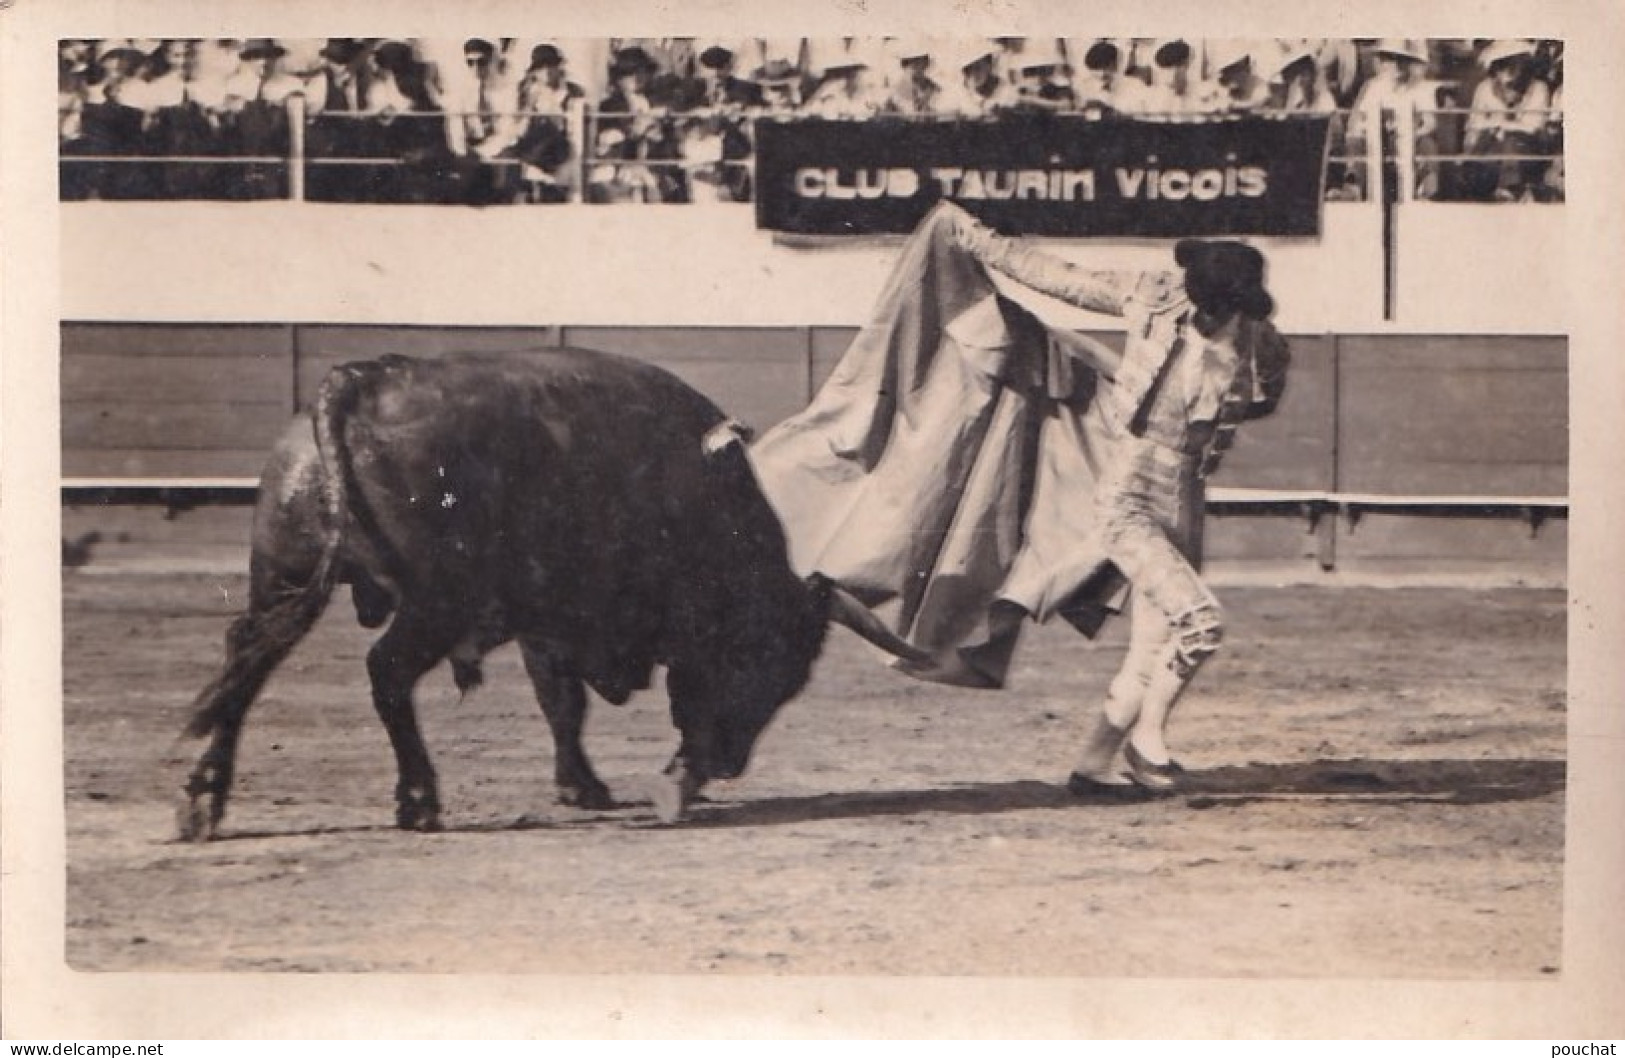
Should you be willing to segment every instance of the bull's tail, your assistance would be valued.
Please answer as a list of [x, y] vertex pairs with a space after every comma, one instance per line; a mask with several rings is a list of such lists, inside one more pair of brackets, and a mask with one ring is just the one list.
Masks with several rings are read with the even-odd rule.
[[338, 367], [324, 380], [312, 414], [313, 428], [322, 464], [321, 485], [323, 544], [317, 564], [306, 584], [294, 586], [267, 604], [256, 605], [234, 622], [227, 634], [227, 661], [220, 674], [198, 694], [185, 734], [189, 737], [202, 737], [220, 729], [223, 724], [236, 724], [275, 667], [287, 656], [321, 616], [337, 582], [340, 550], [349, 512], [349, 460], [344, 441], [344, 418], [355, 405], [354, 372]]
[[319, 619], [332, 588], [314, 580], [308, 585], [293, 591], [263, 609], [250, 611], [237, 619], [227, 632], [227, 659], [222, 671], [196, 696], [193, 713], [185, 729], [185, 737], [202, 738], [241, 716], [271, 673]]
[[311, 586], [329, 594], [336, 580], [338, 557], [349, 516], [350, 501], [351, 461], [345, 437], [345, 419], [356, 407], [358, 372], [352, 365], [344, 365], [331, 370], [320, 388], [312, 415], [316, 442], [324, 470], [321, 478], [325, 535], [322, 553]]

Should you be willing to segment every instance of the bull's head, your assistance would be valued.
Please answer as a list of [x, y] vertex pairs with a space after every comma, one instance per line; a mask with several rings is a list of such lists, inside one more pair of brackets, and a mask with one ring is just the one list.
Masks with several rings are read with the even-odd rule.
[[695, 559], [693, 590], [699, 596], [677, 602], [690, 615], [695, 647], [669, 665], [667, 682], [674, 722], [683, 742], [667, 773], [672, 789], [656, 803], [665, 817], [676, 818], [692, 795], [707, 781], [732, 779], [744, 772], [757, 740], [782, 706], [806, 686], [831, 621], [845, 625], [892, 655], [923, 663], [930, 657], [902, 640], [840, 586], [818, 573], [802, 581], [791, 569], [782, 526], [758, 486], [740, 443], [718, 446], [707, 452], [708, 469], [726, 499], [710, 513], [706, 552]]

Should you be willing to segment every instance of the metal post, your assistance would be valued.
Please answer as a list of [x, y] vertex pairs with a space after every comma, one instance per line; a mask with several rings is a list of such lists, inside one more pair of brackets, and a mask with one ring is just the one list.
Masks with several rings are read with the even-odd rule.
[[1407, 182], [1404, 164], [1413, 160], [1411, 151], [1400, 146], [1404, 131], [1415, 129], [1407, 119], [1402, 128], [1397, 121], [1391, 133], [1388, 118], [1392, 112], [1385, 107], [1377, 112], [1377, 135], [1374, 139], [1378, 145], [1380, 163], [1376, 171], [1382, 220], [1383, 318], [1388, 322], [1394, 319], [1396, 298], [1395, 287], [1397, 224], [1396, 210]]
[[[1330, 448], [1329, 491], [1334, 494], [1339, 493], [1343, 477], [1341, 464], [1344, 456], [1343, 431], [1345, 412], [1343, 405], [1343, 344], [1341, 335], [1333, 333], [1330, 337], [1332, 404]], [[1332, 572], [1336, 566], [1338, 523], [1335, 505], [1328, 505], [1326, 509], [1322, 509], [1313, 527], [1317, 536], [1317, 558], [1323, 571]]]
[[303, 202], [305, 197], [305, 134], [306, 100], [302, 94], [295, 94], [288, 97], [287, 106], [290, 135], [288, 195], [290, 201]]
[[571, 149], [571, 166], [569, 200], [572, 204], [583, 202], [588, 170], [586, 117], [584, 100], [576, 99], [568, 105], [566, 117], [566, 129]]
[[1409, 105], [1402, 105], [1395, 112], [1395, 166], [1398, 176], [1398, 185], [1395, 190], [1394, 201], [1407, 204], [1413, 200], [1417, 179], [1415, 147], [1416, 139], [1415, 108]]

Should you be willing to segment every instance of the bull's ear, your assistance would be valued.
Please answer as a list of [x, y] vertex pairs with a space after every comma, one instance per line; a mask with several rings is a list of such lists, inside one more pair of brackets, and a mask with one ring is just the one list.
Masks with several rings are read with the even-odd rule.
[[708, 460], [732, 448], [741, 447], [751, 440], [752, 432], [748, 427], [734, 419], [729, 418], [722, 421], [708, 431], [701, 440], [702, 451]]

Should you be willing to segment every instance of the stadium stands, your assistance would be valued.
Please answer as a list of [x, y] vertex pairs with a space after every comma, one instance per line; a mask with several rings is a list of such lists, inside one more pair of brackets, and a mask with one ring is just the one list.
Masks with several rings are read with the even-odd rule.
[[64, 40], [59, 43], [60, 186], [62, 199], [265, 199], [471, 204], [750, 201], [754, 125], [765, 120], [997, 121], [1006, 113], [1058, 112], [1096, 119], [1209, 120], [1240, 114], [1334, 115], [1326, 197], [1347, 200], [1371, 196], [1371, 157], [1394, 161], [1412, 173], [1403, 194], [1444, 201], [1562, 201], [1562, 42], [1523, 40], [1172, 40], [1077, 38], [760, 40], [628, 39], [537, 41], [492, 37], [467, 39], [191, 40]]

